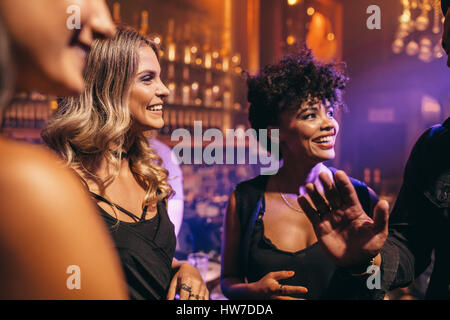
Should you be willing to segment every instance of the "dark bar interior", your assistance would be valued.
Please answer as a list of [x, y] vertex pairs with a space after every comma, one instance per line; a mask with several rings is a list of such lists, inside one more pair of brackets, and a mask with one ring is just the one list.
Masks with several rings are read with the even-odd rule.
[[[350, 176], [363, 182], [393, 209], [403, 182], [405, 166], [415, 143], [428, 128], [445, 121], [450, 115], [450, 73], [446, 65], [447, 56], [442, 46], [442, 36], [444, 21], [440, 1], [430, 0], [129, 0], [106, 0], [114, 23], [131, 26], [160, 46], [159, 58], [162, 81], [169, 91], [163, 110], [164, 127], [158, 131], [154, 147], [163, 159], [176, 194], [169, 202], [169, 213], [177, 234], [175, 258], [190, 263], [194, 253], [202, 253], [207, 256], [207, 269], [201, 270], [212, 300], [226, 300], [220, 283], [224, 219], [231, 195], [239, 183], [256, 177], [271, 164], [263, 163], [261, 157], [251, 162], [255, 138], [246, 132], [250, 127], [246, 77], [258, 74], [265, 66], [276, 63], [285, 56], [297, 52], [307, 43], [317, 60], [323, 63], [344, 62], [338, 67], [346, 70], [349, 80], [343, 95], [345, 106], [336, 116], [340, 129], [334, 158], [324, 164], [342, 170]], [[16, 93], [1, 119], [3, 137], [42, 146], [41, 132], [58, 108], [59, 97], [30, 91]], [[385, 300], [424, 300], [432, 265], [410, 285], [387, 292]], [[240, 143], [227, 144], [227, 131], [233, 128]], [[182, 157], [181, 164], [169, 163], [171, 153]], [[180, 132], [193, 139], [181, 141]], [[204, 136], [208, 131], [213, 137]]]

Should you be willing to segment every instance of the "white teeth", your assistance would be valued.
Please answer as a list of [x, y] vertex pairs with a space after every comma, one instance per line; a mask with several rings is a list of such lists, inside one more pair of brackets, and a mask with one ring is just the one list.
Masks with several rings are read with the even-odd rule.
[[333, 142], [333, 137], [331, 136], [327, 136], [329, 137], [323, 137], [315, 140], [318, 142], [321, 143], [329, 143]]
[[146, 108], [150, 111], [161, 111], [163, 110], [163, 106], [162, 105], [158, 105], [156, 106], [150, 106]]

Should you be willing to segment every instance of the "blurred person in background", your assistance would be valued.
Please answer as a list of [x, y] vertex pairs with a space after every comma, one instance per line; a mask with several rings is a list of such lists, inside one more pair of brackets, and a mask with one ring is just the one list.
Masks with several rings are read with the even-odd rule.
[[180, 165], [176, 161], [176, 157], [171, 148], [156, 138], [149, 139], [149, 143], [151, 147], [162, 159], [162, 167], [166, 169], [169, 173], [168, 180], [174, 192], [174, 195], [168, 199], [168, 206], [167, 210], [171, 221], [174, 225], [176, 237], [178, 236], [183, 222], [184, 206], [183, 174]]
[[[51, 154], [39, 147], [10, 141], [0, 136], [0, 261], [0, 299], [126, 299], [127, 295], [119, 260], [107, 231], [96, 213], [94, 205], [78, 179]], [[0, 111], [4, 111], [12, 94], [23, 91], [57, 95], [72, 95], [81, 93], [84, 85], [82, 74], [86, 57], [94, 38], [106, 38], [114, 35], [115, 28], [104, 0], [1, 0], [0, 5]], [[66, 13], [71, 5], [80, 9], [80, 28], [71, 30], [66, 26], [70, 15]], [[80, 272], [78, 281], [71, 283], [72, 270]]]

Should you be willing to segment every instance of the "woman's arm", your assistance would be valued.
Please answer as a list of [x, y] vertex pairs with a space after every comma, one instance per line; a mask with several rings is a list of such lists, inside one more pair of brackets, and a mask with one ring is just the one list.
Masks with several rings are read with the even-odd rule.
[[271, 272], [258, 281], [253, 283], [248, 283], [242, 278], [240, 270], [239, 251], [241, 233], [240, 223], [236, 207], [236, 196], [234, 192], [230, 197], [226, 214], [224, 220], [224, 229], [222, 243], [222, 262], [221, 285], [224, 295], [231, 300], [246, 299], [293, 299], [289, 295], [308, 292], [306, 288], [298, 286], [281, 286], [278, 280], [289, 278], [294, 275], [294, 271], [287, 271]]
[[223, 229], [222, 250], [221, 248], [222, 256], [221, 261], [222, 265], [221, 270], [221, 285], [222, 291], [226, 297], [233, 300], [249, 298], [252, 294], [252, 285], [246, 283], [244, 279], [240, 276], [239, 263], [240, 230], [240, 223], [236, 208], [236, 194], [233, 192], [230, 197], [226, 214], [224, 218]]
[[109, 235], [79, 180], [61, 166], [59, 162], [50, 155], [38, 148], [0, 141], [0, 152], [2, 156], [0, 160], [0, 184], [2, 192], [0, 194], [0, 258], [2, 262], [0, 269], [0, 298], [5, 299], [127, 299], [126, 287], [119, 260]]

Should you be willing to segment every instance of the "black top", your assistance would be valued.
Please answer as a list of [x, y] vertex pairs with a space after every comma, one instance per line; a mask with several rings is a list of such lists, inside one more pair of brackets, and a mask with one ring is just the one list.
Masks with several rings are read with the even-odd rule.
[[425, 132], [417, 142], [412, 151], [405, 169], [403, 184], [390, 217], [389, 226], [389, 235], [382, 252], [382, 294], [389, 290], [400, 287], [405, 287], [426, 269], [430, 263], [432, 251], [435, 251], [434, 268], [431, 277], [426, 298], [431, 299], [450, 299], [450, 155], [450, 118], [448, 118], [443, 125], [434, 126]]
[[274, 271], [295, 270], [295, 275], [291, 278], [278, 281], [284, 285], [299, 285], [308, 287], [308, 293], [297, 296], [309, 300], [323, 298], [324, 292], [326, 292], [330, 279], [335, 270], [335, 265], [325, 254], [319, 246], [317, 242], [309, 247], [294, 253], [284, 251], [277, 248], [264, 234], [264, 224], [262, 219], [265, 212], [262, 210], [260, 215], [255, 223], [253, 234], [250, 240], [250, 248], [248, 262], [248, 275], [247, 277], [249, 282], [256, 282], [269, 273]]
[[450, 0], [441, 0], [442, 11], [443, 11], [444, 16], [445, 16], [447, 12], [449, 7], [450, 7]]
[[[134, 300], [165, 300], [172, 277], [172, 261], [174, 256], [176, 244], [176, 238], [173, 225], [170, 220], [167, 213], [166, 207], [164, 202], [159, 202], [157, 206], [157, 213], [155, 217], [149, 220], [138, 218], [139, 221], [134, 223], [119, 221], [98, 206], [100, 212], [108, 226], [119, 255], [125, 275], [129, 291], [130, 298]], [[116, 205], [113, 206], [132, 217], [137, 218], [136, 216]], [[97, 195], [93, 195], [97, 200], [110, 203]], [[145, 215], [146, 209], [144, 209], [143, 218]]]
[[[235, 192], [237, 209], [241, 224], [240, 266], [242, 278], [254, 283], [270, 272], [288, 270], [295, 271], [295, 275], [291, 278], [280, 281], [281, 284], [289, 285], [304, 286], [308, 288], [308, 293], [298, 297], [309, 299], [326, 299], [357, 298], [346, 294], [343, 290], [337, 290], [342, 282], [336, 266], [326, 255], [317, 243], [297, 252], [293, 253], [280, 250], [264, 235], [264, 224], [262, 218], [265, 212], [265, 205], [264, 196], [269, 176], [261, 176], [238, 185]], [[357, 192], [358, 197], [365, 211], [370, 217], [378, 199], [371, 197], [367, 187], [363, 182], [350, 178]], [[354, 284], [344, 279], [346, 284], [350, 287], [359, 283]], [[333, 173], [337, 170], [330, 168]]]

